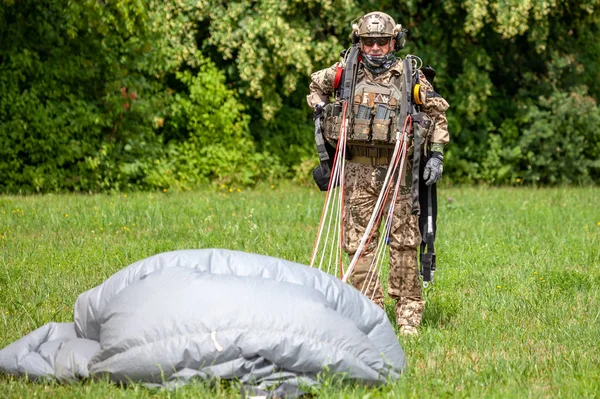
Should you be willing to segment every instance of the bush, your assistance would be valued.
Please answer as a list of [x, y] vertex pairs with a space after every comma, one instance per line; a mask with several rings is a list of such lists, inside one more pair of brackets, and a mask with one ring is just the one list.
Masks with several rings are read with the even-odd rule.
[[527, 111], [518, 148], [522, 155], [517, 167], [524, 181], [543, 184], [600, 182], [600, 110], [592, 97], [587, 96], [584, 88], [576, 88], [571, 92], [556, 92], [550, 97], [541, 97], [537, 105], [531, 106]]
[[[0, 0], [0, 91], [0, 192], [95, 191], [176, 187], [184, 189], [206, 182], [245, 184], [282, 176], [304, 182], [311, 164], [316, 164], [310, 111], [305, 104], [310, 72], [331, 65], [348, 44], [352, 20], [373, 8], [369, 1], [319, 0], [309, 2], [248, 0], [223, 1], [95, 0]], [[451, 141], [445, 152], [445, 180], [464, 183], [514, 184], [518, 180], [538, 184], [599, 182], [598, 106], [600, 41], [596, 40], [600, 22], [597, 4], [525, 2], [517, 7], [484, 0], [461, 0], [440, 8], [423, 1], [405, 0], [388, 4], [385, 10], [410, 29], [409, 41], [400, 54], [415, 53], [439, 71], [434, 87], [452, 104], [448, 112]]]
[[0, 15], [0, 33], [3, 38], [3, 46], [0, 50], [0, 158], [0, 191], [14, 192], [121, 189], [138, 185], [141, 181], [140, 162], [155, 155], [161, 144], [152, 129], [151, 114], [158, 105], [154, 102], [153, 89], [139, 73], [130, 73], [139, 67], [139, 55], [144, 53], [146, 31], [142, 3], [117, 1], [104, 5], [94, 1], [74, 2], [63, 0], [38, 1], [24, 0], [16, 4], [9, 2], [3, 5]]
[[213, 182], [217, 184], [234, 184], [251, 185], [262, 179], [267, 179], [281, 176], [283, 171], [278, 158], [266, 152], [259, 152], [249, 132], [249, 118], [244, 112], [244, 107], [238, 100], [235, 92], [226, 87], [224, 74], [209, 60], [201, 59], [198, 73], [194, 75], [189, 71], [177, 73], [177, 79], [187, 87], [187, 93], [175, 94], [165, 121], [163, 134], [168, 137], [181, 136], [183, 131], [184, 140], [180, 142], [171, 142], [168, 154], [157, 163], [170, 172], [150, 173], [147, 182], [161, 187], [174, 186], [181, 188], [190, 188], [198, 184]]

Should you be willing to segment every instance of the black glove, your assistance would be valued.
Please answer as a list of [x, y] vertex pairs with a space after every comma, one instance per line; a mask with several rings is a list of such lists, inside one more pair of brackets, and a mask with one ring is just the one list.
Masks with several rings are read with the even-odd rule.
[[443, 154], [434, 150], [431, 155], [426, 165], [423, 173], [423, 177], [427, 186], [431, 185], [435, 183], [441, 179], [443, 170]]
[[324, 102], [319, 102], [321, 103], [316, 104], [314, 108], [314, 119], [320, 118], [322, 116], [325, 104]]

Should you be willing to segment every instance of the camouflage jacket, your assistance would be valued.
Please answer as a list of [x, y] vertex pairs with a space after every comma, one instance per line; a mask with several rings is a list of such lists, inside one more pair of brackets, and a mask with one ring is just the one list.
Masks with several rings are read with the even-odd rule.
[[[420, 95], [422, 103], [422, 109], [432, 120], [434, 124], [433, 131], [429, 140], [432, 146], [432, 150], [443, 152], [443, 146], [449, 142], [449, 135], [446, 115], [445, 112], [449, 107], [448, 102], [433, 90], [433, 86], [427, 80], [421, 71], [419, 71], [420, 85]], [[329, 103], [334, 89], [334, 81], [338, 66], [343, 64], [337, 63], [330, 67], [313, 73], [311, 76], [311, 82], [309, 88], [310, 92], [307, 96], [307, 102], [309, 106], [313, 108], [319, 103]], [[387, 85], [392, 84], [392, 79], [396, 76], [401, 76], [403, 72], [403, 64], [401, 59], [397, 59], [399, 60], [386, 72], [376, 75], [372, 74], [361, 62], [359, 65], [358, 79], [367, 79], [374, 83]]]

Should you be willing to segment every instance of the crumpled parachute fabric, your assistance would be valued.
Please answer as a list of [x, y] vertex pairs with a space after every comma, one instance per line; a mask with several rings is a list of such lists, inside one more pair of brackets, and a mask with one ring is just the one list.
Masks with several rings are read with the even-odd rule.
[[318, 372], [341, 373], [347, 378], [373, 384], [399, 378], [406, 366], [404, 353], [385, 313], [353, 287], [319, 270], [277, 258], [228, 250], [207, 249], [175, 251], [159, 254], [137, 262], [113, 275], [100, 285], [80, 295], [74, 307], [74, 323], [48, 323], [0, 351], [0, 372], [12, 375], [27, 375], [30, 379], [55, 378], [63, 382], [108, 375], [115, 382], [141, 382], [151, 386], [177, 387], [197, 378], [208, 379], [216, 377], [264, 387], [284, 382], [296, 385], [300, 383], [315, 384]]

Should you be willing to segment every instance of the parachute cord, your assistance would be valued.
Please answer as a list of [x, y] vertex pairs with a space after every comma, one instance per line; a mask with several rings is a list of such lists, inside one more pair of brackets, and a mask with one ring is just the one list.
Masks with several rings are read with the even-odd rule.
[[[377, 274], [377, 279], [380, 280], [379, 276], [381, 272], [384, 257], [383, 255], [385, 251], [385, 244], [390, 239], [395, 207], [402, 182], [403, 174], [405, 170], [405, 164], [408, 148], [408, 142], [407, 140], [403, 143], [403, 147], [401, 153], [399, 169], [395, 165], [394, 170], [395, 175], [398, 170], [398, 176], [395, 183], [394, 192], [389, 206], [384, 225], [384, 229], [383, 239], [380, 238], [374, 261], [370, 266], [368, 274], [372, 277], [367, 285], [368, 288], [371, 283], [373, 275]], [[364, 292], [364, 285], [360, 292]], [[409, 124], [412, 128], [412, 119]], [[372, 296], [375, 295], [373, 291]], [[372, 267], [376, 265], [374, 269]]]
[[[339, 166], [339, 162], [340, 144], [345, 148], [345, 139], [342, 145], [338, 139], [334, 161], [333, 170], [328, 184], [328, 188], [325, 199], [324, 206], [322, 211], [321, 218], [317, 235], [313, 248], [313, 252], [311, 258], [309, 266], [312, 267], [314, 266], [314, 262], [317, 254], [319, 245], [321, 241], [323, 230], [324, 223], [327, 216], [332, 195], [331, 194], [333, 184], [338, 174]], [[343, 114], [346, 115], [347, 106], [347, 102], [345, 102], [343, 106]], [[321, 268], [319, 265], [319, 269]]]
[[[383, 230], [383, 237], [379, 239], [378, 245], [374, 259], [369, 268], [368, 275], [370, 276], [369, 281], [366, 287], [370, 286], [374, 276], [377, 275], [377, 280], [375, 284], [380, 280], [381, 271], [385, 256], [385, 248], [390, 238], [393, 219], [394, 204], [397, 196], [393, 194], [392, 202], [389, 207], [386, 217]], [[394, 194], [397, 194], [397, 189], [401, 184], [399, 179], [394, 190]], [[363, 283], [362, 293], [366, 295], [365, 286]], [[371, 294], [373, 300], [374, 290]]]
[[[324, 206], [323, 206], [316, 240], [315, 241], [311, 258], [309, 265], [311, 267], [315, 266], [314, 265], [315, 258], [317, 254], [319, 245], [320, 244], [323, 231], [323, 225], [329, 210], [330, 197], [331, 192], [328, 188], [328, 190], [325, 197]], [[334, 177], [334, 174], [331, 175], [329, 186], [331, 181]], [[334, 171], [335, 169], [335, 160], [334, 162]]]
[[[325, 230], [325, 238], [321, 249], [320, 247], [316, 250], [322, 249], [318, 267], [322, 271], [324, 257], [327, 255], [327, 251], [329, 248], [329, 261], [327, 271], [329, 274], [332, 263], [333, 249], [329, 242], [335, 243], [336, 232], [339, 220], [339, 213], [336, 207], [340, 205], [337, 198], [339, 197], [339, 191], [335, 188], [326, 206], [328, 208], [323, 222], [320, 227], [321, 231]], [[339, 167], [334, 170], [334, 179], [338, 178]], [[332, 222], [334, 231], [332, 235]], [[327, 225], [326, 229], [324, 229], [326, 223]]]
[[[327, 252], [326, 249], [331, 247], [327, 244], [330, 242], [330, 238], [331, 226], [333, 220], [334, 222], [334, 230], [336, 225], [334, 219], [333, 215], [337, 215], [335, 208], [336, 200], [333, 200], [333, 205], [331, 209], [331, 215], [326, 218], [327, 222], [326, 234], [323, 246], [319, 263], [319, 269], [322, 270], [323, 261], [325, 256]], [[327, 269], [327, 273], [330, 273], [330, 269], [332, 264], [333, 251], [329, 250], [329, 260]], [[337, 189], [333, 194], [334, 199], [338, 194]], [[335, 231], [334, 234], [335, 237]]]
[[[379, 238], [377, 247], [373, 261], [371, 263], [368, 273], [371, 276], [368, 283], [366, 287], [369, 287], [375, 275], [379, 276], [383, 262], [385, 252], [385, 248], [389, 238], [391, 230], [391, 223], [392, 219], [388, 210], [384, 226], [384, 231], [383, 238]], [[365, 286], [363, 284], [363, 289], [360, 291], [364, 293]]]
[[[328, 259], [327, 273], [331, 273], [331, 266], [339, 263], [339, 255], [337, 252], [336, 238], [339, 234], [340, 215], [339, 208], [340, 205], [339, 200], [341, 192], [338, 188], [335, 188], [330, 202], [330, 210], [326, 218], [327, 221], [326, 238], [324, 242], [323, 249], [319, 269], [322, 269], [323, 259], [327, 253], [329, 254]], [[334, 184], [341, 178], [340, 174], [341, 170], [339, 153], [336, 152], [336, 161], [333, 178]], [[333, 233], [332, 230], [332, 221], [333, 223]], [[339, 151], [342, 147], [338, 147]], [[335, 272], [335, 265], [333, 270]]]
[[[337, 265], [339, 264], [341, 269], [343, 257], [339, 248], [341, 247], [340, 242], [336, 242], [336, 237], [339, 241], [342, 233], [343, 202], [345, 167], [345, 156], [347, 132], [345, 123], [341, 126], [336, 153], [335, 182], [338, 183], [335, 191], [336, 195], [333, 204], [329, 221], [334, 220], [331, 242], [328, 239], [326, 246], [329, 250], [330, 254], [329, 260], [328, 273], [332, 265]], [[347, 103], [344, 103], [342, 115], [344, 119], [347, 114]], [[331, 222], [328, 227], [328, 237], [331, 227]], [[335, 259], [333, 262], [333, 255], [335, 252]], [[335, 266], [332, 270], [335, 271]]]
[[371, 293], [371, 300], [373, 299], [376, 291], [376, 287], [380, 284], [381, 278], [381, 272], [385, 257], [384, 255], [387, 241], [391, 231], [391, 224], [392, 218], [389, 212], [386, 216], [386, 221], [384, 225], [384, 234], [383, 239], [379, 238], [378, 245], [375, 256], [371, 264], [368, 272], [369, 280], [367, 284], [363, 284], [361, 291], [364, 295], [368, 294], [366, 287], [370, 287], [373, 280], [373, 277], [377, 276], [375, 281], [374, 288]]
[[[316, 241], [315, 242], [313, 250], [313, 254], [310, 266], [313, 266], [314, 262], [323, 233], [323, 229], [325, 222], [328, 218], [330, 213], [331, 207], [330, 208], [331, 203], [336, 201], [332, 201], [336, 196], [337, 192], [330, 189], [328, 189], [325, 200], [325, 203], [322, 212], [321, 220], [319, 225], [319, 229]], [[337, 165], [337, 161], [334, 161], [334, 166], [332, 175], [330, 179], [330, 187], [333, 180], [334, 182], [337, 177], [338, 172]], [[327, 239], [324, 241], [327, 242]]]
[[341, 148], [341, 172], [339, 188], [340, 195], [339, 212], [340, 223], [339, 224], [339, 241], [338, 245], [339, 249], [339, 266], [340, 278], [344, 276], [343, 259], [344, 227], [345, 219], [344, 205], [345, 197], [345, 175], [346, 145], [348, 130], [348, 122], [347, 108], [348, 104], [346, 101], [343, 116], [343, 122], [340, 140], [343, 144]]
[[[389, 192], [390, 180], [393, 168], [388, 168], [388, 170], [383, 185], [386, 189], [382, 189], [364, 234], [359, 243], [359, 247], [355, 253], [345, 274], [341, 281], [346, 282], [350, 276], [356, 264], [359, 260], [365, 247], [370, 241], [375, 223], [380, 221], [382, 210], [382, 205]], [[400, 144], [405, 141], [407, 135], [404, 128], [401, 140], [397, 136], [397, 139], [396, 145], [392, 157], [392, 163], [396, 164], [398, 159]], [[398, 130], [397, 135], [401, 134]], [[405, 122], [405, 128], [406, 126], [406, 120]]]
[[[323, 259], [328, 253], [328, 259], [327, 274], [332, 272], [331, 268], [333, 264], [333, 270], [335, 273], [335, 265], [339, 264], [341, 260], [340, 253], [338, 252], [339, 242], [336, 242], [336, 238], [339, 238], [341, 226], [341, 198], [342, 192], [339, 188], [333, 189], [333, 195], [330, 204], [330, 209], [326, 217], [327, 224], [326, 237], [323, 245], [319, 267], [322, 271]], [[341, 179], [340, 172], [342, 168], [338, 165], [335, 170], [335, 179]]]
[[[399, 175], [395, 182], [394, 193], [391, 200], [388, 211], [386, 215], [383, 231], [383, 238], [379, 238], [379, 240], [375, 256], [371, 264], [367, 275], [370, 276], [368, 283], [365, 280], [366, 287], [370, 287], [375, 272], [379, 277], [382, 266], [385, 250], [385, 246], [390, 236], [391, 231], [394, 208], [397, 197], [398, 191], [402, 181], [402, 175], [405, 159], [407, 155], [407, 143], [403, 143], [400, 157], [400, 166], [396, 163], [393, 168], [392, 177], [399, 171]], [[365, 295], [365, 283], [360, 291]], [[387, 202], [387, 195], [386, 197], [386, 204]]]
[[[382, 187], [382, 189], [376, 205], [373, 210], [371, 218], [369, 224], [365, 230], [358, 249], [355, 253], [352, 259], [351, 264], [354, 262], [354, 266], [361, 259], [363, 255], [362, 250], [369, 245], [375, 233], [376, 229], [372, 228], [375, 226], [379, 226], [383, 212], [382, 208], [382, 204], [385, 204], [391, 188], [391, 184], [387, 184], [387, 176], [386, 181]], [[376, 220], [371, 227], [374, 217], [376, 217]], [[368, 235], [366, 243], [363, 242]], [[393, 158], [397, 153], [395, 150]], [[396, 162], [392, 160], [392, 164]], [[372, 263], [369, 268], [371, 270]], [[389, 168], [388, 170], [388, 176], [389, 174]], [[383, 198], [383, 201], [380, 200]]]
[[[371, 292], [370, 300], [373, 301], [375, 294], [376, 291], [374, 289], [372, 293]], [[379, 285], [380, 283], [380, 279], [378, 274], [377, 280], [376, 278], [375, 286]]]
[[[366, 244], [370, 240], [375, 222], [380, 220], [384, 196], [387, 200], [387, 193], [389, 193], [389, 189], [385, 190], [382, 190], [379, 196], [373, 213], [363, 236], [346, 272], [341, 280], [346, 283], [361, 256]], [[402, 143], [403, 160], [405, 160], [408, 140], [407, 126], [412, 127], [412, 119], [409, 114], [405, 120], [401, 138], [397, 136], [401, 133], [398, 130], [396, 140], [397, 140], [393, 155], [392, 156], [392, 162], [395, 166], [399, 159], [399, 150]], [[383, 187], [389, 187], [393, 168], [388, 168]], [[401, 167], [404, 163], [402, 160]]]
[[[364, 294], [366, 294], [365, 289], [370, 286], [373, 277], [375, 273], [373, 272], [378, 268], [373, 266], [378, 264], [383, 252], [384, 252], [386, 240], [389, 233], [388, 220], [389, 222], [389, 213], [388, 213], [384, 227], [384, 236], [383, 240], [379, 237], [377, 248], [375, 252], [374, 257], [371, 263], [367, 275], [371, 277], [367, 280], [366, 278], [360, 291]], [[392, 172], [392, 176], [396, 175], [398, 164], [397, 159], [396, 161], [391, 163]], [[383, 203], [385, 204], [387, 203], [387, 197], [389, 194], [389, 188], [391, 188], [391, 181]], [[400, 158], [404, 156], [401, 149]], [[375, 226], [379, 226], [379, 219], [375, 225]], [[372, 234], [374, 234], [374, 230]]]
[[[384, 259], [383, 255], [378, 260], [377, 265], [375, 271], [377, 272], [373, 273], [373, 274], [377, 276], [375, 282], [375, 287], [380, 286], [381, 282], [381, 271]], [[373, 300], [375, 295], [376, 290], [373, 290], [370, 295], [370, 299]]]
[[[389, 184], [386, 184], [388, 180], [388, 175], [383, 187], [389, 187], [385, 190], [382, 190], [372, 214], [370, 221], [359, 244], [359, 246], [352, 259], [349, 267], [350, 271], [341, 279], [346, 282], [356, 264], [362, 257], [364, 248], [368, 246], [373, 236], [375, 231], [372, 227], [379, 226], [382, 214], [382, 204], [387, 201], [387, 197], [391, 188]], [[374, 218], [376, 219], [373, 224]], [[389, 175], [389, 169], [387, 174]]]
[[[378, 269], [377, 265], [381, 262], [379, 262], [380, 258], [384, 258], [380, 255], [384, 251], [385, 245], [383, 240], [379, 240], [378, 245], [373, 258], [370, 265], [369, 264], [369, 269], [366, 277], [361, 288], [360, 292], [366, 295], [368, 290], [371, 285], [374, 276], [377, 274], [376, 271]], [[372, 296], [376, 290], [377, 284], [372, 291]]]

